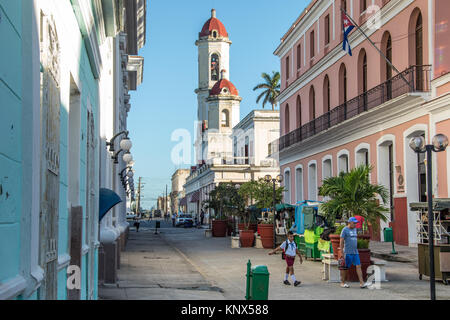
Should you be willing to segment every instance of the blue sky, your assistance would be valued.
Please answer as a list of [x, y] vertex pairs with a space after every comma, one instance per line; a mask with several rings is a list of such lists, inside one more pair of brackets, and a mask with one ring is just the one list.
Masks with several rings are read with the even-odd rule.
[[132, 152], [135, 162], [135, 183], [137, 189], [137, 177], [143, 177], [144, 187], [142, 204], [145, 209], [155, 204], [154, 199], [163, 194], [166, 184], [170, 193], [172, 173], [177, 169], [189, 165], [175, 165], [171, 160], [171, 151], [178, 142], [171, 141], [171, 135], [174, 130], [182, 128], [191, 131], [193, 144], [194, 137], [193, 128], [197, 113], [197, 98], [194, 92], [198, 84], [197, 48], [194, 44], [203, 25], [210, 17], [212, 8], [216, 9], [218, 18], [225, 26], [232, 42], [230, 53], [230, 80], [234, 83], [243, 99], [241, 103], [241, 119], [253, 109], [262, 109], [262, 104], [256, 105], [257, 92], [252, 90], [255, 85], [261, 81], [261, 72], [279, 71], [279, 59], [272, 54], [280, 42], [280, 39], [311, 0], [229, 0], [225, 1], [213, 0], [147, 0], [147, 41], [145, 47], [138, 53], [145, 58], [144, 67], [144, 81], [137, 91], [131, 93], [131, 109], [128, 120], [128, 126], [133, 144]]

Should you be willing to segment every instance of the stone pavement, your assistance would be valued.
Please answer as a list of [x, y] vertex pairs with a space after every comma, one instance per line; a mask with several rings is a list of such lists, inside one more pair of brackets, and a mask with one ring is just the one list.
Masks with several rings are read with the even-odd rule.
[[394, 248], [397, 254], [392, 254], [392, 242], [386, 242], [370, 241], [369, 247], [371, 251], [371, 256], [389, 261], [411, 263], [417, 267], [418, 265], [418, 251], [417, 247], [411, 247], [394, 244]]
[[[411, 263], [387, 262], [387, 277], [390, 282], [383, 282], [379, 290], [360, 289], [358, 283], [351, 283], [348, 289], [339, 288], [339, 284], [322, 281], [322, 265], [320, 261], [306, 261], [301, 265], [296, 258], [295, 269], [297, 279], [302, 280], [302, 285], [298, 287], [282, 285], [285, 267], [285, 263], [280, 254], [269, 256], [267, 249], [245, 248], [231, 249], [231, 238], [205, 238], [204, 229], [195, 229], [173, 228], [163, 221], [161, 233], [157, 235], [143, 223], [138, 234], [132, 226], [126, 251], [121, 256], [122, 264], [118, 273], [119, 281], [116, 287], [100, 287], [99, 294], [101, 299], [185, 299], [189, 300], [224, 299], [245, 300], [246, 263], [250, 259], [253, 265], [263, 264], [267, 266], [270, 273], [269, 299], [323, 299], [327, 300], [338, 299], [394, 300], [401, 299], [429, 299], [429, 282], [425, 280], [419, 281], [417, 267]], [[450, 286], [445, 286], [440, 282], [436, 282], [437, 299], [450, 299]]]

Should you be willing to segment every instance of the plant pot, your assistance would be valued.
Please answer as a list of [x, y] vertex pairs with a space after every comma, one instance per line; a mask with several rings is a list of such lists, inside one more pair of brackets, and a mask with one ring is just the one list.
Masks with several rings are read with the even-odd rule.
[[261, 236], [261, 238], [265, 238], [269, 237], [273, 238], [273, 224], [259, 224], [258, 227], [259, 227], [259, 231]]
[[370, 240], [371, 238], [370, 234], [358, 234], [357, 238], [359, 239]]
[[[257, 224], [249, 224], [249, 226], [248, 230], [252, 230], [254, 233], [257, 232]], [[245, 228], [245, 224], [243, 223], [239, 223], [238, 226], [238, 230], [246, 230]]]
[[273, 241], [273, 237], [271, 238], [261, 238], [261, 241], [263, 248], [268, 249], [273, 249], [274, 247]]
[[274, 241], [273, 228], [273, 224], [259, 224], [258, 227], [261, 238], [262, 246], [265, 248], [274, 248], [273, 241]]
[[330, 233], [329, 238], [331, 242], [332, 247], [334, 256], [334, 259], [338, 260], [339, 249], [338, 251], [338, 249], [340, 245], [340, 235], [338, 234], [331, 234]]
[[240, 239], [241, 247], [251, 247], [253, 246], [254, 238], [254, 234], [253, 230], [240, 230]]
[[[358, 249], [359, 254], [361, 263], [361, 267], [363, 279], [365, 282], [367, 278], [367, 269], [370, 265], [370, 249]], [[348, 270], [347, 274], [347, 278], [346, 280], [350, 282], [359, 282], [359, 280], [356, 272], [356, 268], [357, 267], [353, 266]]]
[[227, 220], [213, 220], [212, 223], [212, 236], [215, 237], [225, 237], [227, 233]]

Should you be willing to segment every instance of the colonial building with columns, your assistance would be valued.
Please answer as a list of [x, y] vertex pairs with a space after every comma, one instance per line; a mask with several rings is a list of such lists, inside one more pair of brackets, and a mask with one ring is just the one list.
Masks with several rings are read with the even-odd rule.
[[[324, 179], [363, 164], [372, 164], [371, 181], [385, 186], [389, 192], [389, 201], [383, 205], [390, 209], [387, 223], [381, 223], [381, 230], [389, 224], [393, 227], [395, 243], [413, 246], [417, 243], [416, 214], [410, 210], [409, 203], [426, 200], [426, 174], [423, 155], [416, 155], [407, 144], [412, 137], [423, 136], [428, 144], [436, 133], [450, 134], [450, 45], [447, 28], [450, 15], [450, 2], [437, 0], [339, 0], [321, 1], [313, 0], [282, 38], [275, 53], [280, 59], [282, 79], [280, 97], [280, 114], [281, 137], [271, 145], [278, 150], [281, 169], [287, 190], [284, 201], [292, 204], [305, 199], [322, 200], [317, 191]], [[447, 199], [450, 195], [450, 149], [433, 155], [433, 196]], [[353, 56], [343, 50], [343, 21], [341, 8], [349, 15], [400, 73], [399, 75], [356, 27], [350, 34], [349, 41]], [[383, 235], [375, 232], [374, 239], [382, 239]]]
[[[209, 192], [222, 182], [241, 184], [250, 180], [262, 178], [267, 174], [275, 176], [279, 173], [278, 162], [268, 158], [268, 143], [279, 136], [279, 112], [268, 110], [255, 110], [248, 114], [244, 119], [240, 120], [240, 104], [242, 100], [236, 87], [230, 80], [230, 57], [229, 52], [231, 41], [224, 25], [216, 16], [214, 8], [211, 12], [211, 17], [204, 25], [196, 42], [198, 49], [199, 86], [196, 92], [198, 99], [198, 125], [195, 145], [196, 165], [193, 166], [184, 186], [186, 197], [179, 202], [187, 206], [187, 213], [198, 215], [203, 207], [203, 201], [207, 200]], [[211, 212], [207, 212], [207, 219]]]

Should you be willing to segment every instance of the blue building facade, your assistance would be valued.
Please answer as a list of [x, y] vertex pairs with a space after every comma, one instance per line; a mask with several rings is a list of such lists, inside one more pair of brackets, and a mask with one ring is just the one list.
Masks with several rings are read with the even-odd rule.
[[114, 82], [109, 86], [111, 91], [100, 89], [103, 63], [114, 55], [113, 48], [107, 45], [121, 30], [123, 0], [118, 0], [0, 0], [0, 41], [7, 45], [0, 53], [0, 133], [3, 138], [0, 146], [0, 299], [98, 299], [99, 206], [100, 148], [104, 147], [100, 140], [100, 104], [103, 96], [114, 95]]

